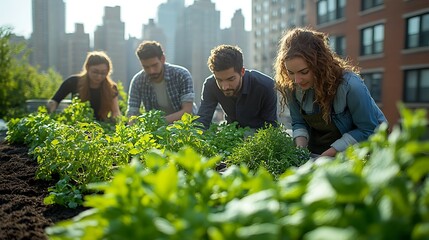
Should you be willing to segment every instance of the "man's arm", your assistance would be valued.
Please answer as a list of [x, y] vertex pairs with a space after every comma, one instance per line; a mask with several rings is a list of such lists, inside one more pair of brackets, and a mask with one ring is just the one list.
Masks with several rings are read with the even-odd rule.
[[165, 117], [167, 122], [169, 123], [169, 124], [174, 122], [175, 121], [180, 120], [184, 113], [188, 113], [191, 114], [192, 112], [193, 102], [184, 102], [183, 101], [181, 110], [178, 111], [168, 115]]
[[206, 129], [208, 129], [212, 121], [213, 115], [218, 104], [218, 101], [216, 97], [215, 98], [214, 88], [218, 88], [214, 84], [210, 84], [210, 78], [207, 78], [203, 85], [201, 96], [201, 104], [198, 113], [199, 116], [198, 121], [202, 123]]
[[128, 97], [126, 116], [128, 117], [135, 116], [139, 115], [140, 111], [141, 99], [141, 93], [142, 95], [139, 85], [142, 84], [138, 81], [142, 76], [141, 77], [141, 73], [139, 73], [135, 75], [131, 81]]

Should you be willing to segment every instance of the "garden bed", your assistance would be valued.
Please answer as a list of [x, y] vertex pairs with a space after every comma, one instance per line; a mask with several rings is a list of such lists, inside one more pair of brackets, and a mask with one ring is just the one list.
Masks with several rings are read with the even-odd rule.
[[56, 182], [48, 182], [35, 179], [35, 174], [37, 167], [37, 161], [28, 156], [28, 147], [20, 145], [10, 145], [4, 142], [0, 142], [0, 239], [30, 239], [34, 240], [41, 239], [47, 239], [43, 229], [59, 221], [70, 218], [83, 211], [83, 208], [71, 209], [56, 205], [44, 205], [43, 200], [48, 194], [48, 187], [53, 186]]

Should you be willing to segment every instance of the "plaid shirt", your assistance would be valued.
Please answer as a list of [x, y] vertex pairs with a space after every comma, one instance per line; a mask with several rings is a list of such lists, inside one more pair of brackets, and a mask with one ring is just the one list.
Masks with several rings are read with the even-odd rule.
[[[176, 112], [180, 110], [183, 102], [193, 102], [195, 97], [192, 78], [190, 72], [185, 68], [181, 66], [165, 63], [164, 66], [164, 81], [166, 82], [167, 94], [173, 108]], [[139, 110], [142, 102], [146, 111], [149, 111], [153, 109], [160, 109], [157, 100], [156, 95], [149, 78], [143, 70], [142, 70], [136, 74], [131, 81], [129, 92], [127, 115], [128, 117], [140, 114]]]

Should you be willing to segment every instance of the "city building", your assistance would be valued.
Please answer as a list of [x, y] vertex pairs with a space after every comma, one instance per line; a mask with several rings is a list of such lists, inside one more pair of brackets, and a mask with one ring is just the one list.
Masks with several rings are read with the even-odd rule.
[[32, 49], [32, 53], [30, 59], [30, 63], [35, 66], [39, 66], [41, 71], [46, 71], [50, 68], [52, 68], [58, 72], [63, 73], [64, 67], [64, 63], [62, 47], [65, 39], [65, 4], [63, 0], [52, 0], [48, 1], [44, 0], [32, 0], [32, 20], [33, 30], [31, 36], [30, 46]]
[[102, 25], [97, 26], [96, 30], [94, 34], [94, 50], [102, 50], [106, 52], [112, 60], [113, 68], [112, 79], [117, 82], [121, 82], [125, 87], [127, 80], [127, 72], [126, 74], [127, 65], [126, 42], [124, 38], [125, 32], [125, 24], [121, 20], [120, 13], [120, 9], [119, 5], [114, 7], [105, 7], [105, 13], [103, 17]]
[[242, 49], [243, 53], [243, 63], [246, 68], [253, 68], [253, 52], [251, 46], [252, 43], [251, 32], [245, 30], [245, 19], [242, 13], [241, 9], [236, 10], [231, 20], [231, 24], [230, 28], [222, 29], [221, 32], [221, 44], [236, 45]]
[[184, 66], [191, 72], [193, 78], [195, 94], [196, 95], [195, 102], [199, 106], [202, 87], [205, 78], [211, 74], [207, 66], [207, 60], [210, 54], [211, 49], [220, 43], [220, 12], [215, 8], [215, 4], [210, 1], [212, 0], [195, 0], [193, 4], [187, 7], [178, 24], [176, 47], [176, 60], [177, 64]]
[[306, 2], [315, 2], [312, 0], [252, 0], [252, 23], [253, 45], [253, 62], [255, 68], [269, 75], [273, 76], [273, 62], [277, 54], [278, 44], [283, 32], [296, 26], [303, 26], [307, 25]]
[[86, 58], [88, 51], [90, 51], [90, 38], [89, 34], [84, 32], [84, 25], [80, 23], [75, 23], [75, 33], [67, 33], [63, 45], [63, 57], [65, 61], [64, 65], [65, 65], [63, 76], [67, 77], [67, 76], [78, 73], [78, 72], [82, 71], [82, 67]]
[[194, 78], [195, 99], [198, 106], [199, 104], [203, 81], [211, 74], [207, 66], [207, 60], [212, 48], [222, 43], [226, 44], [237, 45], [243, 50], [245, 67], [254, 68], [253, 62], [254, 58], [251, 32], [245, 30], [244, 24], [245, 20], [241, 10], [237, 10], [231, 20], [231, 27], [220, 30], [220, 11], [216, 10], [215, 4], [210, 0], [195, 0], [193, 4], [185, 7], [184, 0], [169, 0], [165, 3], [160, 4], [158, 8], [157, 21], [152, 19], [146, 24], [142, 26], [142, 34], [141, 39], [129, 36], [125, 41], [125, 24], [121, 19], [121, 10], [120, 6], [110, 7], [105, 7], [102, 22], [95, 30], [92, 45], [89, 33], [85, 33], [83, 24], [76, 24], [74, 33], [65, 33], [65, 5], [63, 0], [33, 0], [33, 34], [30, 40], [34, 53], [32, 65], [43, 65], [42, 71], [52, 67], [60, 73], [64, 79], [70, 75], [79, 72], [88, 51], [97, 50], [105, 51], [112, 58], [113, 68], [112, 79], [117, 82], [121, 82], [127, 92], [132, 78], [142, 68], [135, 54], [136, 47], [144, 40], [155, 40], [161, 42], [164, 48], [168, 62], [178, 64], [188, 68]]
[[141, 70], [142, 70], [142, 67], [140, 62], [136, 54], [136, 51], [138, 47], [141, 42], [141, 39], [134, 37], [129, 36], [129, 37], [126, 41], [126, 54], [127, 60], [126, 58], [127, 66], [127, 70], [126, 68], [127, 76], [126, 80], [124, 83], [124, 89], [128, 94], [130, 83], [135, 74]]
[[400, 119], [397, 103], [402, 102], [409, 108], [422, 108], [429, 109], [429, 0], [397, 0], [393, 1], [381, 0], [365, 0], [357, 1], [335, 0], [320, 0], [318, 1], [308, 1], [308, 8], [309, 24], [319, 30], [330, 34], [331, 44], [338, 54], [344, 57], [348, 57], [361, 68], [361, 74], [370, 92], [392, 125], [398, 123]]
[[149, 19], [149, 20], [148, 24], [143, 25], [143, 29], [142, 40], [156, 41], [160, 43], [164, 49], [163, 49], [165, 52], [165, 47], [163, 47], [167, 45], [167, 39], [165, 34], [164, 33], [163, 29], [156, 25], [154, 19]]
[[169, 0], [165, 3], [160, 4], [158, 8], [157, 21], [158, 25], [163, 31], [166, 37], [166, 41], [163, 45], [168, 62], [172, 63], [176, 63], [176, 53], [175, 47], [178, 24], [179, 19], [181, 19], [185, 9], [185, 5], [184, 0]]

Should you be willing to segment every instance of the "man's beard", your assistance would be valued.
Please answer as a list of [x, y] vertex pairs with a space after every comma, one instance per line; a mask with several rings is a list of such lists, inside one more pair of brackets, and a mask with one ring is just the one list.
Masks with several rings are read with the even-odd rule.
[[158, 80], [162, 74], [163, 72], [162, 70], [161, 72], [148, 75], [150, 76], [148, 77], [152, 80]]
[[236, 93], [237, 92], [233, 89], [228, 89], [230, 90], [226, 90], [222, 91], [225, 96], [229, 97], [230, 96], [234, 96]]
[[163, 67], [159, 73], [157, 73], [149, 74], [149, 79], [153, 80], [151, 81], [156, 81], [160, 79], [163, 74], [164, 70]]
[[241, 91], [242, 84], [242, 80], [240, 80], [240, 82], [236, 89], [230, 89], [224, 90], [222, 91], [225, 96], [229, 97], [238, 96], [240, 91]]

